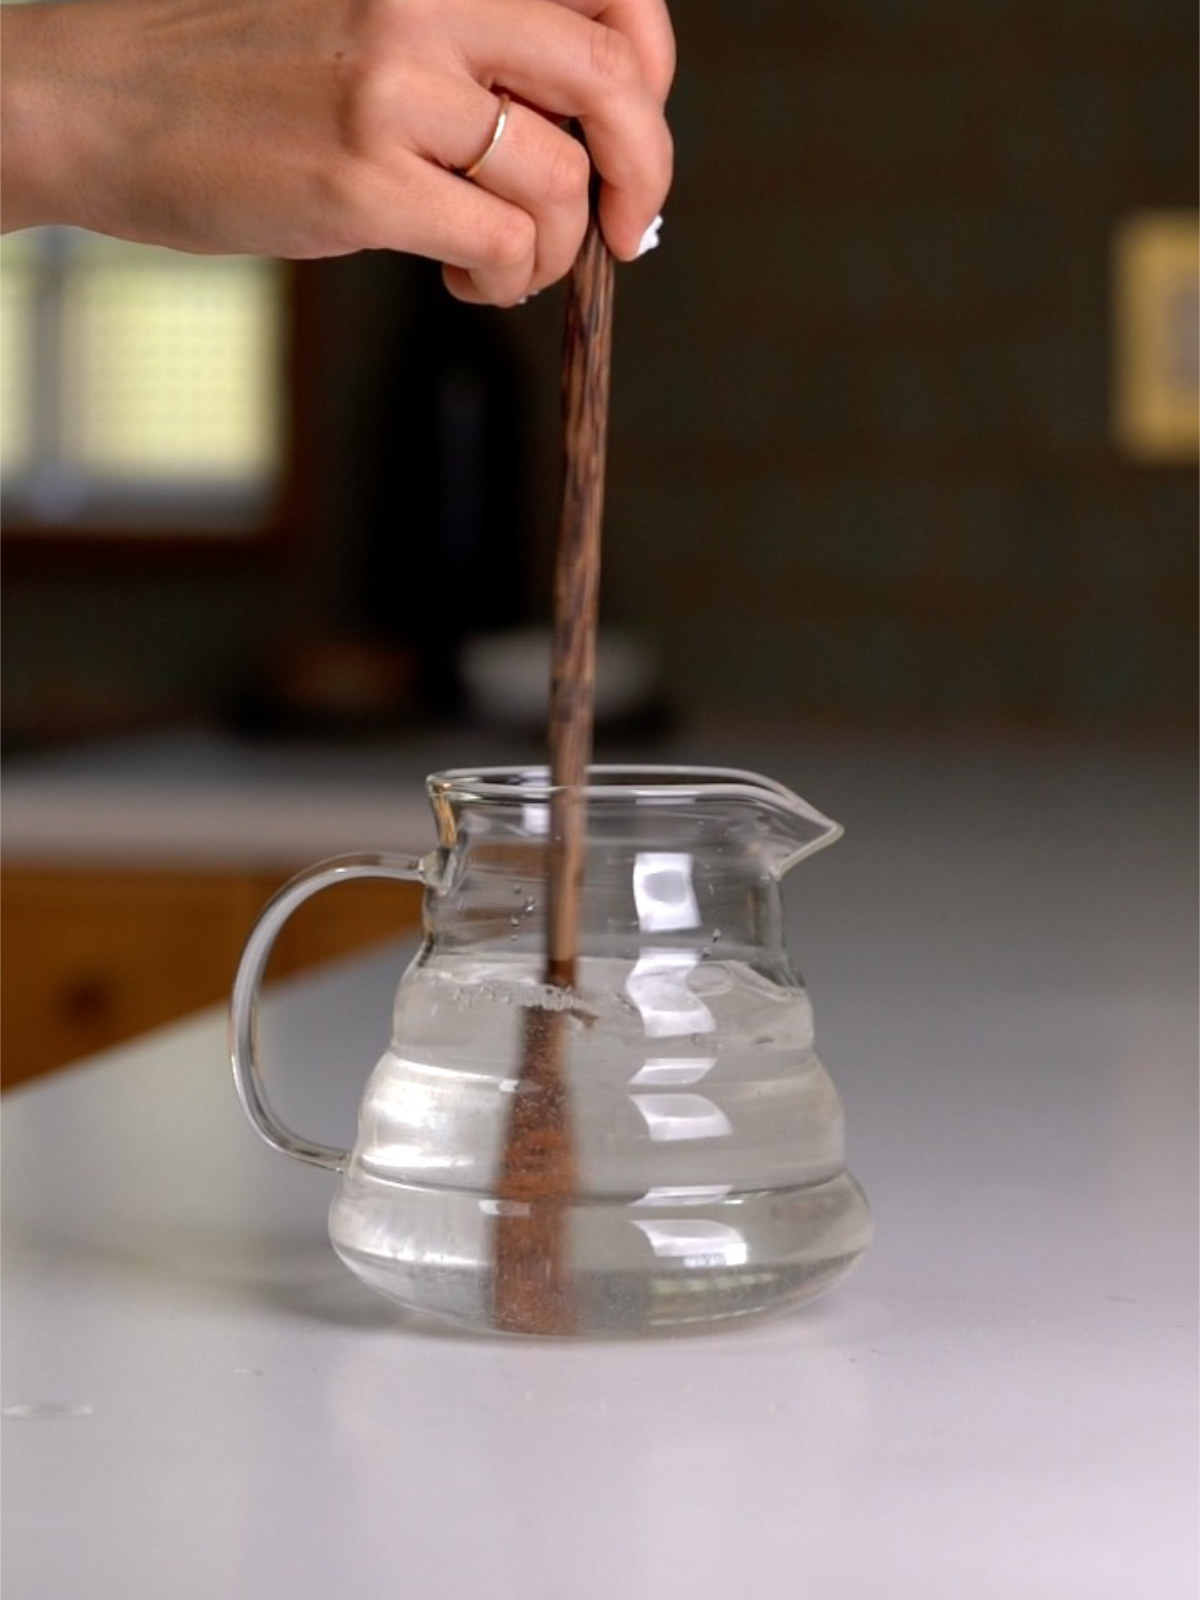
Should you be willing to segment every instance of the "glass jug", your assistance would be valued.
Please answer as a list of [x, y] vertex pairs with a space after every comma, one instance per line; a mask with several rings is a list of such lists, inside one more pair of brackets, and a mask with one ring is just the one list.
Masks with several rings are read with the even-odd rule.
[[[547, 857], [557, 797], [543, 769], [450, 770], [427, 780], [439, 844], [426, 857], [344, 856], [302, 872], [266, 906], [246, 946], [233, 993], [230, 1046], [237, 1089], [251, 1123], [274, 1148], [341, 1174], [328, 1221], [334, 1250], [366, 1283], [409, 1308], [474, 1329], [597, 1335], [649, 1332], [743, 1316], [807, 1300], [843, 1277], [870, 1243], [870, 1215], [862, 1191], [844, 1167], [842, 1104], [814, 1048], [811, 1004], [784, 951], [781, 878], [792, 865], [840, 836], [841, 828], [774, 781], [732, 769], [591, 768], [573, 988], [546, 982]], [[255, 1043], [255, 1005], [272, 942], [294, 909], [315, 892], [346, 879], [375, 876], [424, 884], [423, 942], [396, 989], [391, 1040], [363, 1093], [353, 1152], [308, 1142], [281, 1125], [265, 1097]], [[569, 1149], [568, 1182], [541, 1198], [508, 1182], [517, 1104], [536, 1117], [548, 1091], [523, 1070], [531, 1017], [560, 1022], [557, 1140]], [[507, 1240], [523, 1228], [541, 1309], [525, 1316], [497, 1279]]]

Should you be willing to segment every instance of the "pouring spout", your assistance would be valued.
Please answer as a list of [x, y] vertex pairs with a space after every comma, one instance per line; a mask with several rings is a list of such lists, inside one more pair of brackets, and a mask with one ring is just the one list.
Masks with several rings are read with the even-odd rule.
[[[613, 851], [689, 853], [715, 844], [726, 850], [734, 842], [772, 876], [781, 877], [791, 867], [839, 837], [844, 829], [783, 784], [750, 771], [725, 767], [627, 766], [591, 766], [583, 793], [587, 806], [588, 836], [601, 857]], [[515, 840], [543, 845], [553, 826], [551, 801], [557, 790], [547, 769], [514, 767], [453, 770], [430, 776], [428, 790], [438, 824], [440, 850], [464, 859], [469, 851], [478, 865], [484, 846], [508, 851]]]
[[781, 877], [801, 861], [840, 838], [844, 831], [842, 825], [822, 813], [784, 785], [756, 774], [730, 772], [727, 779], [759, 808], [764, 853], [775, 875]]

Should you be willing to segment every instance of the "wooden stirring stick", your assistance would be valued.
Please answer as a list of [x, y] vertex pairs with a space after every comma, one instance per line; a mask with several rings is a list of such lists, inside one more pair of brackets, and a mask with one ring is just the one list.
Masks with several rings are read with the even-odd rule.
[[[547, 870], [547, 946], [545, 980], [550, 987], [570, 991], [576, 982], [579, 905], [586, 835], [586, 782], [592, 746], [596, 639], [611, 351], [613, 264], [593, 213], [568, 289], [563, 367], [565, 477], [556, 570], [549, 736], [552, 792]], [[576, 1188], [577, 1166], [564, 1066], [567, 1010], [532, 1007], [525, 1010], [521, 1066], [496, 1188], [501, 1204], [495, 1234], [492, 1293], [494, 1326], [513, 1332], [567, 1335], [577, 1327], [566, 1248], [569, 1204]]]
[[555, 581], [553, 652], [549, 736], [552, 795], [548, 899], [547, 982], [569, 989], [575, 982], [578, 911], [586, 827], [585, 787], [592, 750], [596, 643], [612, 335], [613, 262], [593, 217], [571, 278], [567, 307], [563, 366], [565, 478]]

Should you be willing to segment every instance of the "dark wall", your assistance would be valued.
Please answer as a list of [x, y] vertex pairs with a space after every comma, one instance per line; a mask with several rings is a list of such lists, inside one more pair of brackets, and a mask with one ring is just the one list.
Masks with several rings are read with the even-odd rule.
[[[1195, 670], [1195, 473], [1127, 463], [1110, 444], [1110, 247], [1115, 223], [1131, 209], [1196, 205], [1195, 6], [1181, 0], [682, 0], [675, 8], [681, 63], [673, 109], [679, 168], [658, 253], [619, 274], [605, 606], [659, 644], [675, 696], [697, 708], [854, 720], [1181, 725], [1193, 715]], [[351, 626], [359, 536], [349, 510], [363, 406], [386, 346], [378, 328], [405, 309], [386, 264], [368, 260], [320, 266], [318, 495], [309, 508], [304, 554], [290, 565], [214, 573], [7, 569], [5, 709], [18, 725], [46, 723], [46, 705], [82, 694], [119, 706], [203, 706], [222, 698], [275, 636]], [[559, 294], [512, 313], [511, 338], [531, 395], [530, 609], [539, 614], [555, 512]]]
[[692, 1], [676, 10], [682, 61], [675, 111], [680, 166], [660, 254], [631, 291], [622, 336], [610, 566], [623, 604], [661, 629], [677, 676], [706, 697], [792, 711], [1124, 720], [1188, 715], [1195, 677], [1195, 474], [1123, 463], [1109, 443], [1109, 252], [1114, 222], [1129, 209], [1196, 203], [1195, 10], [1171, 0], [894, 0], [819, 0], [731, 6]]

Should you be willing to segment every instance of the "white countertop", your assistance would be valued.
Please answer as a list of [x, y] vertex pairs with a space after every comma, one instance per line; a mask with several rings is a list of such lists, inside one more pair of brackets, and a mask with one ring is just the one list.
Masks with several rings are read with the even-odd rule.
[[[443, 1597], [458, 1600], [1194, 1600], [1196, 1589], [1196, 803], [1192, 757], [1060, 749], [873, 754], [829, 747], [775, 768], [849, 828], [845, 842], [798, 868], [788, 887], [790, 947], [814, 994], [819, 1044], [846, 1102], [851, 1166], [872, 1198], [878, 1239], [845, 1286], [790, 1317], [688, 1338], [598, 1345], [481, 1340], [415, 1328], [346, 1273], [324, 1239], [330, 1179], [268, 1152], [241, 1121], [224, 1059], [223, 1018], [210, 1014], [6, 1097], [4, 1105], [4, 1575], [14, 1600], [203, 1600]], [[361, 1082], [381, 1047], [403, 952], [391, 951], [282, 987], [268, 1007], [267, 1049], [283, 1078], [284, 1113], [317, 1137], [345, 1140]]]
[[255, 744], [201, 728], [103, 741], [15, 760], [4, 767], [1, 851], [4, 865], [67, 868], [292, 870], [309, 861], [350, 850], [392, 849], [405, 854], [429, 847], [433, 830], [422, 786], [425, 775], [475, 747], [428, 739], [405, 745], [378, 748], [312, 744]]

